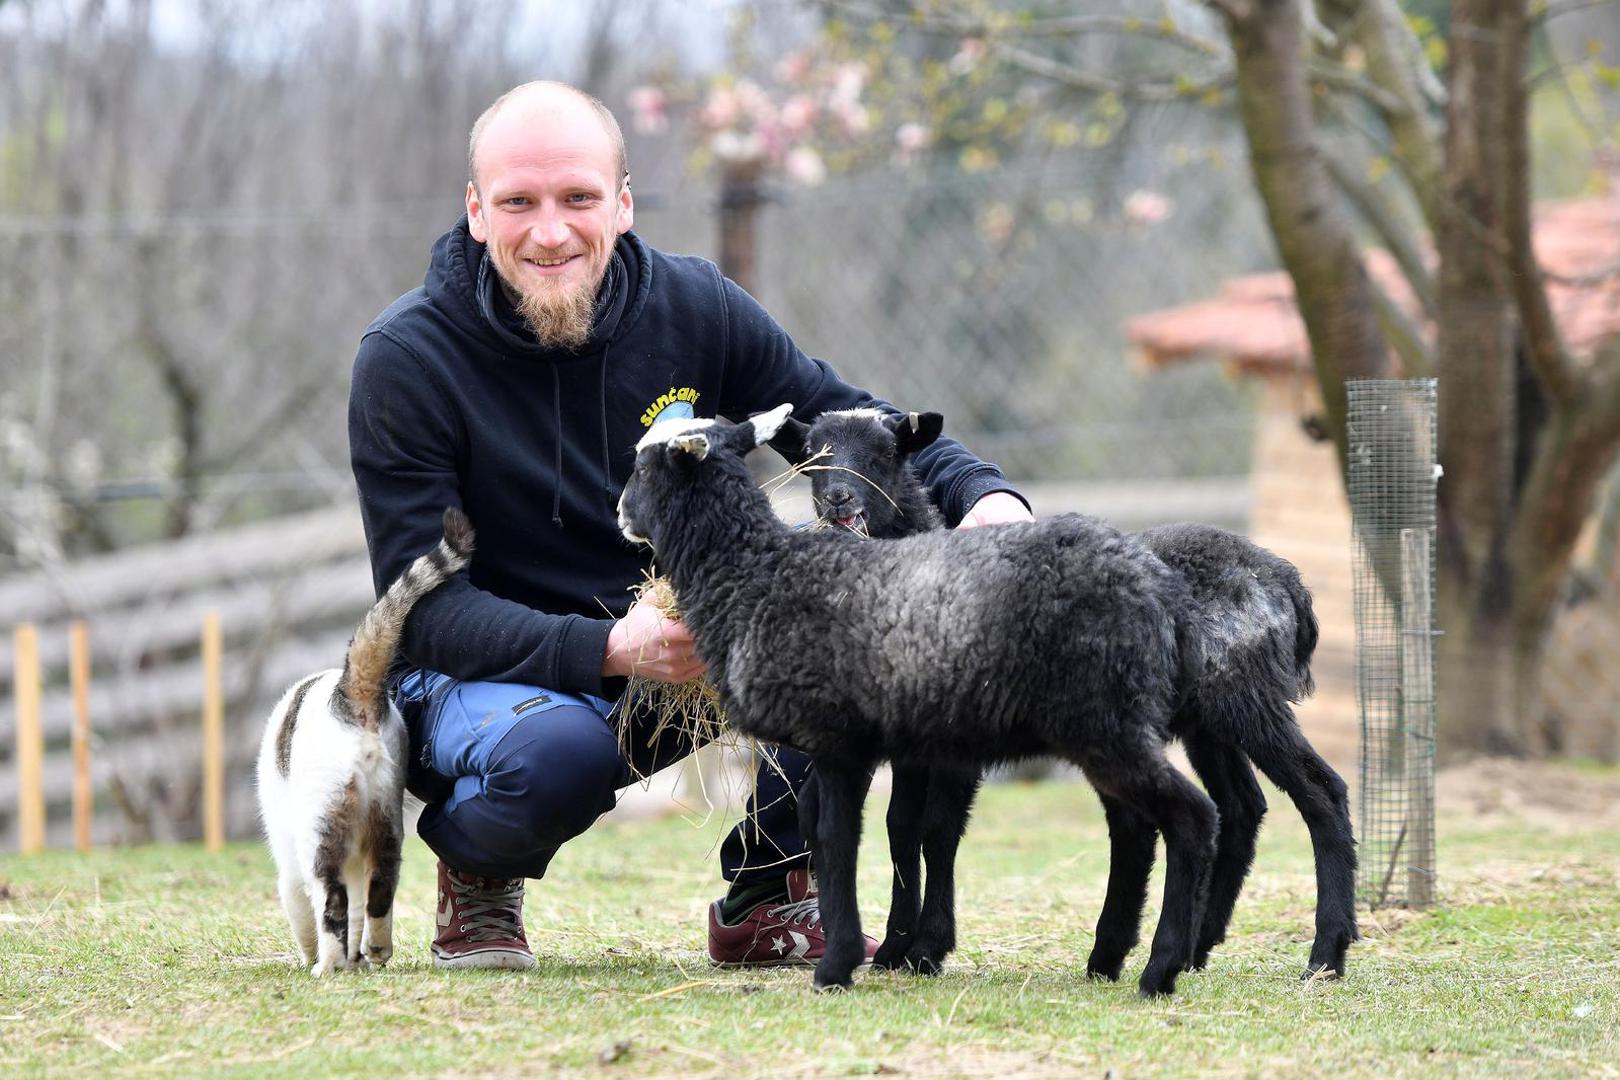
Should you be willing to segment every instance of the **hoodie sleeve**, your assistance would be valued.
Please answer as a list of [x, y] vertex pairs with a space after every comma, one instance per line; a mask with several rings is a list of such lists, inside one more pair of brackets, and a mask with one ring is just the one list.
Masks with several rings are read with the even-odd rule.
[[[790, 401], [795, 417], [808, 423], [827, 410], [874, 407], [896, 414], [902, 410], [846, 382], [824, 361], [807, 356], [753, 297], [729, 279], [722, 279], [727, 335], [725, 384], [720, 403], [721, 414], [734, 421]], [[915, 467], [950, 526], [956, 526], [982, 496], [1004, 490], [1029, 503], [1004, 476], [997, 465], [982, 460], [953, 439], [942, 437], [915, 455]]]
[[[443, 510], [448, 506], [463, 507], [456, 466], [466, 442], [460, 418], [423, 363], [409, 348], [380, 330], [363, 337], [354, 367], [348, 417], [351, 457], [376, 591], [380, 595], [413, 560], [439, 543]], [[524, 683], [564, 692], [603, 694], [601, 668], [612, 620], [542, 613], [473, 586], [478, 560], [476, 545], [471, 572], [459, 574], [418, 602], [406, 622], [400, 650], [412, 664], [460, 679]]]

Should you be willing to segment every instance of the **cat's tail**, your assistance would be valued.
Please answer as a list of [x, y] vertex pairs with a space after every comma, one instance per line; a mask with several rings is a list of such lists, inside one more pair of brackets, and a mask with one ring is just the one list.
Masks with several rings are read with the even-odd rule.
[[351, 719], [364, 729], [378, 731], [387, 710], [383, 681], [394, 658], [406, 619], [416, 602], [467, 566], [474, 546], [474, 530], [462, 510], [450, 506], [443, 514], [443, 540], [432, 550], [415, 560], [366, 614], [351, 640], [341, 676], [334, 692], [335, 711]]

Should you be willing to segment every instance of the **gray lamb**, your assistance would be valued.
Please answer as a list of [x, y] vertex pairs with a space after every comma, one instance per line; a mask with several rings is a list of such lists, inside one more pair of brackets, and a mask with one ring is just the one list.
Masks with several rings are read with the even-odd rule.
[[[1171, 726], [1220, 811], [1220, 828], [1212, 884], [1191, 966], [1200, 969], [1225, 932], [1252, 858], [1266, 804], [1249, 763], [1251, 759], [1291, 797], [1309, 826], [1317, 864], [1318, 890], [1317, 931], [1305, 976], [1325, 971], [1343, 975], [1346, 947], [1358, 936], [1354, 910], [1355, 853], [1344, 782], [1304, 739], [1290, 705], [1311, 691], [1310, 661], [1318, 633], [1310, 597], [1293, 565], [1243, 537], [1209, 525], [1181, 524], [1148, 529], [1140, 537], [1192, 588], [1191, 627], [1201, 665], [1188, 670]], [[792, 462], [817, 455], [811, 476], [813, 505], [820, 519], [872, 538], [896, 538], [945, 527], [909, 460], [940, 435], [944, 421], [938, 413], [897, 414], [867, 409], [825, 413], [809, 426], [789, 417], [770, 442]], [[896, 767], [887, 823], [895, 869], [887, 934], [873, 964], [934, 973], [955, 944], [954, 858], [978, 786], [978, 773], [953, 766]], [[1087, 972], [1115, 980], [1136, 937], [1156, 843], [1153, 826], [1104, 796], [1112, 847], [1110, 882]], [[928, 861], [927, 891], [919, 911], [917, 889], [919, 848]], [[800, 798], [815, 799], [814, 783]]]
[[814, 974], [818, 988], [847, 987], [865, 952], [855, 900], [855, 868], [864, 799], [877, 761], [978, 767], [1039, 754], [1054, 754], [1078, 764], [1101, 793], [1148, 821], [1166, 838], [1167, 868], [1162, 913], [1139, 987], [1143, 994], [1168, 994], [1193, 959], [1216, 839], [1217, 815], [1212, 801], [1168, 762], [1165, 755], [1186, 643], [1178, 639], [1190, 598], [1185, 582], [1139, 541], [1093, 519], [1072, 515], [1033, 523], [854, 544], [831, 532], [794, 531], [779, 520], [750, 476], [743, 456], [776, 432], [792, 407], [785, 405], [731, 428], [693, 419], [657, 423], [639, 443], [634, 471], [619, 501], [620, 530], [632, 541], [650, 543], [679, 597], [684, 615], [734, 728], [756, 738], [797, 748], [814, 758], [820, 793], [805, 832], [817, 854], [828, 947]]

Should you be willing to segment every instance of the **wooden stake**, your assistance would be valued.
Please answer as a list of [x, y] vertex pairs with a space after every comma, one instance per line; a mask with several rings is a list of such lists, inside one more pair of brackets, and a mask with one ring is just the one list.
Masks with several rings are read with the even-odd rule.
[[18, 773], [18, 807], [19, 851], [29, 854], [42, 850], [45, 845], [46, 810], [43, 787], [43, 736], [41, 722], [41, 694], [37, 631], [31, 624], [20, 624], [14, 630], [14, 695], [16, 710], [16, 758]]
[[212, 852], [222, 851], [224, 841], [224, 776], [223, 701], [221, 681], [222, 652], [220, 619], [217, 612], [209, 612], [204, 619], [201, 647], [204, 675], [203, 730], [203, 806], [205, 847]]
[[70, 678], [74, 711], [72, 742], [74, 773], [72, 800], [75, 842], [76, 849], [82, 852], [90, 850], [93, 806], [90, 759], [90, 727], [89, 693], [91, 666], [90, 641], [87, 624], [81, 620], [70, 625]]

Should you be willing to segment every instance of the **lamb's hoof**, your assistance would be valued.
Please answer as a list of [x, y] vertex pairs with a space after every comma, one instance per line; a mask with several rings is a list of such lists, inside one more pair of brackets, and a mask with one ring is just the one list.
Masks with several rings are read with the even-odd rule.
[[330, 974], [336, 967], [335, 963], [328, 961], [319, 961], [310, 968], [310, 975], [315, 978], [322, 978]]
[[815, 989], [819, 992], [841, 992], [852, 988], [852, 967], [845, 965], [829, 966], [824, 959], [816, 968], [813, 981]]
[[1118, 982], [1121, 976], [1123, 965], [1123, 957], [1117, 958], [1100, 958], [1093, 954], [1087, 965], [1087, 977], [1094, 981]]
[[1208, 950], [1200, 950], [1188, 963], [1185, 970], [1189, 972], [1200, 972], [1206, 969], [1209, 955]]
[[905, 962], [908, 968], [915, 973], [926, 976], [936, 976], [942, 971], [944, 955], [944, 951], [917, 945], [906, 954]]
[[391, 958], [393, 950], [391, 946], [370, 946], [367, 952], [367, 959], [370, 965], [379, 969], [385, 967]]
[[1342, 960], [1336, 967], [1329, 964], [1310, 963], [1301, 975], [1301, 980], [1306, 982], [1325, 981], [1333, 981], [1343, 978], [1344, 973]]
[[1174, 994], [1176, 979], [1180, 969], [1172, 965], [1157, 966], [1150, 962], [1139, 980], [1139, 995], [1144, 998], [1164, 997]]
[[898, 970], [906, 965], [906, 955], [910, 945], [910, 936], [889, 935], [879, 947], [872, 960], [872, 966], [879, 970]]

